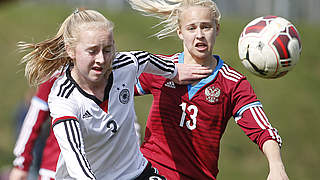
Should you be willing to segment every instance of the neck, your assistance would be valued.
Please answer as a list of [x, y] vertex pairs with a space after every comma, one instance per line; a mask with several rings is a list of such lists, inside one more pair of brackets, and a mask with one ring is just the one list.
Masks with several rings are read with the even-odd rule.
[[199, 64], [205, 67], [207, 67], [213, 70], [214, 70], [217, 64], [217, 61], [215, 57], [213, 56], [212, 55], [204, 58], [200, 58], [194, 57], [188, 53], [184, 53], [184, 64]]
[[[207, 68], [214, 70], [216, 68], [217, 64], [217, 59], [212, 55], [209, 56], [205, 58], [196, 58], [192, 57], [189, 53], [184, 53], [184, 64], [199, 64], [205, 67], [209, 67]], [[200, 80], [194, 81], [195, 82], [191, 83], [192, 86], [196, 85], [199, 81], [201, 81], [201, 78]], [[184, 52], [186, 52], [185, 50]]]
[[80, 87], [82, 89], [87, 93], [96, 97], [102, 101], [103, 101], [104, 93], [105, 88], [108, 82], [108, 78], [110, 73], [104, 78], [99, 81], [95, 82], [91, 82], [85, 79], [81, 78], [74, 73], [76, 72], [71, 71], [71, 75], [72, 77], [77, 83]]

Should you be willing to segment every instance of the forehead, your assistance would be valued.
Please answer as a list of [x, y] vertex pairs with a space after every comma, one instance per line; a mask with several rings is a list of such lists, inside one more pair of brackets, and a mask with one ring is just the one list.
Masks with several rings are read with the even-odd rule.
[[78, 43], [81, 44], [88, 46], [95, 45], [103, 44], [105, 45], [109, 45], [113, 43], [113, 31], [102, 27], [98, 28], [100, 27], [89, 28], [83, 27], [79, 33], [78, 39]]
[[213, 23], [214, 21], [214, 19], [210, 8], [206, 7], [196, 6], [191, 6], [193, 7], [188, 7], [184, 9], [183, 10], [180, 17], [180, 25], [184, 25], [200, 23]]

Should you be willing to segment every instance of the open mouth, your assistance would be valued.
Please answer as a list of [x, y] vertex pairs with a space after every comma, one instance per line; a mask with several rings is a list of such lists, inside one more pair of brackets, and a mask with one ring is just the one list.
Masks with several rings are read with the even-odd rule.
[[101, 67], [93, 67], [92, 69], [97, 72], [102, 72], [103, 68]]
[[206, 45], [208, 44], [202, 43], [196, 43], [195, 47], [199, 50], [201, 51], [206, 50], [208, 46]]

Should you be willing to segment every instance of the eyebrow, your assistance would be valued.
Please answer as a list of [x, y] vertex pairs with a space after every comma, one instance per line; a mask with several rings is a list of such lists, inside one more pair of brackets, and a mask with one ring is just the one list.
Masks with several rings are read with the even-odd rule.
[[[100, 45], [98, 44], [90, 44], [92, 45], [88, 45], [85, 49], [90, 49], [98, 47], [100, 47]], [[108, 44], [108, 45], [101, 47], [104, 48], [110, 48], [114, 45], [112, 44]]]
[[205, 24], [213, 24], [213, 22], [209, 21], [207, 22], [196, 22], [188, 24], [185, 25], [187, 26], [191, 25], [195, 25], [200, 24], [198, 25]]

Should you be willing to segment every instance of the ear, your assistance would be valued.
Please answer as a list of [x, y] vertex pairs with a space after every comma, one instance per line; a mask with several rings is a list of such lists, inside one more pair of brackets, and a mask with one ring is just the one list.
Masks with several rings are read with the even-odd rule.
[[218, 36], [220, 32], [220, 23], [216, 23], [216, 36]]
[[177, 28], [177, 33], [178, 37], [182, 40], [184, 40], [180, 27]]
[[75, 59], [75, 52], [74, 48], [72, 48], [68, 45], [66, 45], [66, 51], [68, 55], [71, 59]]

